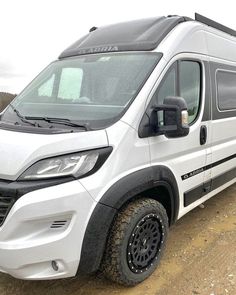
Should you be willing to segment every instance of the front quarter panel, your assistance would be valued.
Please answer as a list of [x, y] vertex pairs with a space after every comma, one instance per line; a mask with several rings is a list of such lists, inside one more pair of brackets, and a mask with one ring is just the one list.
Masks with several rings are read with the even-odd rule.
[[98, 203], [103, 195], [108, 189], [110, 187], [120, 179], [126, 175], [130, 174], [134, 171], [140, 170], [143, 168], [150, 166], [150, 162], [149, 145], [147, 139], [140, 139], [136, 130], [127, 124], [121, 121], [120, 121], [107, 129], [107, 133], [109, 145], [113, 147], [113, 151], [102, 167], [94, 174], [88, 177], [80, 179], [80, 181]]

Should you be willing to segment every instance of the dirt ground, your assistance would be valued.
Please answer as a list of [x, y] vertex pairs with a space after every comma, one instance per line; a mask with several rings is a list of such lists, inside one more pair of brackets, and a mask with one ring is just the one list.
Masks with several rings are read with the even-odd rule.
[[163, 259], [160, 266], [150, 278], [138, 286], [133, 288], [127, 288], [113, 284], [106, 280], [100, 275], [84, 278], [77, 278], [54, 281], [34, 282], [18, 280], [4, 274], [0, 274], [0, 295], [6, 294], [29, 295], [115, 295], [193, 295], [197, 294], [206, 295], [221, 295], [225, 294], [236, 295], [236, 184], [205, 203], [205, 209], [197, 208], [185, 216], [172, 227], [170, 233], [167, 248]]

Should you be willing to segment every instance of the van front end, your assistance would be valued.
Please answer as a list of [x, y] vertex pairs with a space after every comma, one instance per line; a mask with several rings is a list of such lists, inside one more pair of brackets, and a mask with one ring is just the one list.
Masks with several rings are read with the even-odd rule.
[[[137, 138], [137, 131], [128, 124], [120, 120], [143, 87], [161, 58], [161, 54], [153, 52], [115, 52], [84, 55], [59, 59], [51, 64], [27, 87], [13, 101], [1, 115], [0, 124], [0, 270], [20, 279], [51, 279], [75, 276], [78, 271], [89, 273], [99, 269], [105, 249], [111, 223], [117, 211], [112, 204], [100, 203], [100, 199], [111, 184], [128, 171], [150, 162], [147, 142], [134, 150], [131, 146]], [[131, 117], [137, 118], [137, 115], [131, 112]], [[140, 156], [137, 161], [137, 150]], [[142, 100], [142, 105], [146, 102]]]
[[[64, 184], [55, 184], [49, 187], [36, 189], [38, 184], [32, 184], [29, 182], [21, 183], [0, 181], [1, 203], [1, 212], [5, 212], [5, 206], [13, 200], [17, 199], [6, 219], [1, 226], [0, 233], [0, 270], [20, 279], [50, 279], [74, 276], [77, 271], [79, 261], [83, 238], [88, 218], [96, 203], [89, 194], [79, 182], [75, 180]], [[25, 191], [25, 194], [19, 195]]]
[[[97, 203], [75, 176], [79, 173], [81, 177], [86, 174], [93, 173], [99, 168], [112, 151], [108, 146], [106, 131], [94, 131], [91, 137], [91, 132], [51, 135], [26, 133], [1, 130], [0, 179], [0, 270], [20, 279], [49, 279], [73, 276], [77, 273], [83, 239], [89, 218]], [[70, 168], [76, 166], [73, 173]], [[90, 156], [96, 154], [96, 159]], [[85, 158], [88, 153], [89, 157]]]

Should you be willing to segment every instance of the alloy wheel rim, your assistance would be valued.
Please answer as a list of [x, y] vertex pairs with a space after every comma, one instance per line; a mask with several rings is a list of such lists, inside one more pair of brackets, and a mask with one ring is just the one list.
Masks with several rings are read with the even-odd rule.
[[160, 217], [156, 214], [148, 214], [141, 219], [134, 228], [129, 240], [127, 249], [127, 253], [128, 265], [131, 271], [135, 273], [142, 273], [148, 270], [155, 262], [158, 258], [160, 254], [164, 240], [164, 228], [163, 223]]

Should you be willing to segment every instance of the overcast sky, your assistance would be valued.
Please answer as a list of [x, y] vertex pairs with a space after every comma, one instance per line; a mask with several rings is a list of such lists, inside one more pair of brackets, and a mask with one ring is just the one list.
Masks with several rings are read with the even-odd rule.
[[0, 46], [0, 91], [6, 91], [14, 93], [19, 93], [34, 77], [40, 71], [49, 63], [57, 58], [61, 51], [77, 40], [82, 35], [86, 34], [91, 26], [101, 26], [106, 24], [135, 19], [157, 16], [172, 14], [184, 15], [194, 17], [194, 12], [198, 12], [206, 16], [233, 28], [236, 29], [235, 5], [235, 1], [231, 0], [226, 1], [186, 0], [167, 0], [163, 1], [149, 0], [82, 0], [0, 0], [0, 9], [1, 13], [0, 20], [1, 39]]

